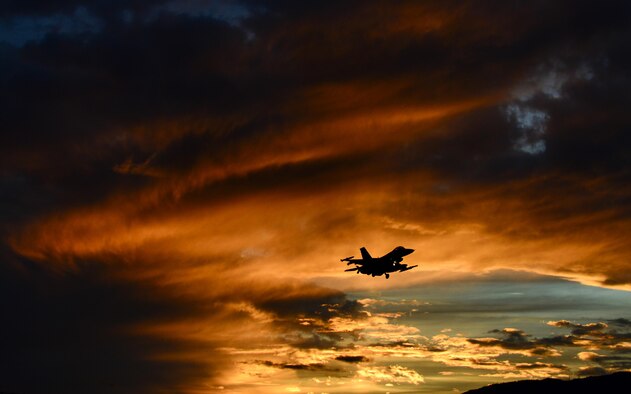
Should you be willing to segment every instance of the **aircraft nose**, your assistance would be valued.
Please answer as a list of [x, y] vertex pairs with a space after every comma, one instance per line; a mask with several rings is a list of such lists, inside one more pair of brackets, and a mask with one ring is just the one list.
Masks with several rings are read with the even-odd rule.
[[414, 252], [416, 250], [412, 249], [405, 249], [406, 255], [408, 255]]

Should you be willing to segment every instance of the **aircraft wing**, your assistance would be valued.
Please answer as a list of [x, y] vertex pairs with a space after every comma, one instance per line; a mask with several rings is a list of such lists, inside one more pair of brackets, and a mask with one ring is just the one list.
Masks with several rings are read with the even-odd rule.
[[414, 268], [418, 266], [419, 265], [415, 265], [413, 266], [409, 266], [403, 267], [399, 269], [399, 272], [403, 272]]
[[345, 259], [341, 261], [343, 261], [347, 262], [347, 265], [354, 264], [358, 265], [362, 265], [367, 264], [367, 261], [366, 261], [362, 259]]

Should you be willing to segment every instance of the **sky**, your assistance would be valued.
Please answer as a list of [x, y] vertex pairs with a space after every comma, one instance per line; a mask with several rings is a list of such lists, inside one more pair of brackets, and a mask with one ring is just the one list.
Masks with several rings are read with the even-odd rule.
[[[20, 393], [458, 393], [494, 382], [551, 377], [574, 378], [631, 369], [631, 73], [631, 7], [627, 1], [393, 1], [49, 0], [8, 0], [0, 8], [0, 323], [0, 391]], [[361, 246], [380, 257], [399, 245], [416, 250], [404, 260], [419, 267], [387, 278], [346, 273], [341, 258], [358, 254]]]

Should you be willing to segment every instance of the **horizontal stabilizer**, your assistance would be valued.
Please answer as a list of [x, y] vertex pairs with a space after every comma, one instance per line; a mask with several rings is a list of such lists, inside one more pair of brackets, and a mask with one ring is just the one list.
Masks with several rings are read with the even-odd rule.
[[419, 265], [415, 265], [413, 266], [408, 266], [404, 268], [402, 268], [398, 271], [402, 272], [412, 269], [418, 266]]
[[354, 268], [347, 269], [344, 271], [355, 271], [359, 269], [356, 267]]
[[339, 261], [343, 261], [341, 262], [345, 261], [348, 261], [354, 258], [354, 256], [349, 256], [351, 257], [344, 258]]

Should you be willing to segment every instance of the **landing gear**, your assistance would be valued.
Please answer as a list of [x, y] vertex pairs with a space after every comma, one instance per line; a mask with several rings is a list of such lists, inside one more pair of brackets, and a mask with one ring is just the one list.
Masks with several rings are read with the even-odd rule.
[[389, 279], [389, 274], [386, 273], [385, 275], [386, 279]]

